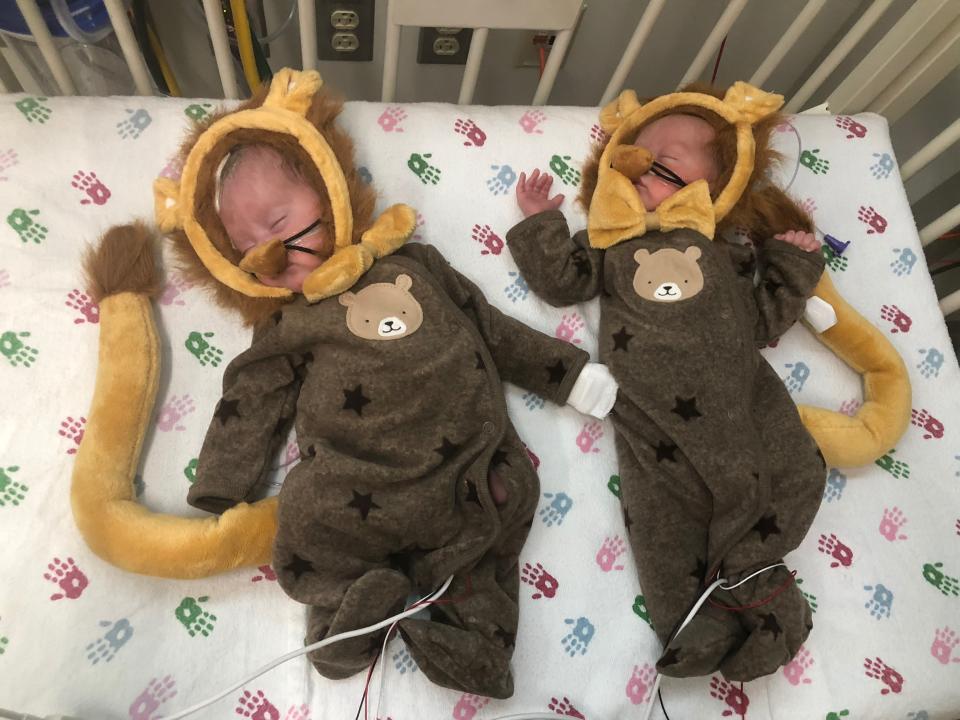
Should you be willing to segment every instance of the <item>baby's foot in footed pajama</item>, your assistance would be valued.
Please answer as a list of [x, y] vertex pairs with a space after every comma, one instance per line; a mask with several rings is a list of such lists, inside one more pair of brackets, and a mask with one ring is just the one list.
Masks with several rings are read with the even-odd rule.
[[704, 605], [678, 635], [668, 643], [657, 663], [657, 670], [664, 675], [675, 677], [694, 677], [707, 675], [718, 670], [724, 658], [744, 640], [745, 635], [739, 623], [732, 613]]

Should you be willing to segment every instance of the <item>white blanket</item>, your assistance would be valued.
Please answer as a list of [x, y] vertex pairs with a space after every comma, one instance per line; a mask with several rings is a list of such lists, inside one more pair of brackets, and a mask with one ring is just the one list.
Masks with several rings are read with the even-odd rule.
[[[151, 185], [191, 121], [211, 109], [211, 103], [146, 98], [33, 98], [6, 96], [0, 108], [0, 295], [0, 706], [41, 715], [58, 712], [90, 719], [155, 719], [206, 697], [303, 642], [305, 610], [281, 592], [267, 567], [196, 581], [162, 580], [123, 573], [90, 554], [74, 527], [68, 500], [71, 468], [93, 387], [97, 348], [97, 313], [82, 290], [78, 267], [83, 245], [114, 224], [152, 215]], [[781, 181], [812, 209], [819, 229], [851, 244], [829, 267], [839, 290], [892, 340], [910, 367], [917, 422], [876, 466], [831, 470], [824, 502], [807, 539], [789, 558], [815, 610], [813, 634], [793, 663], [773, 676], [735, 688], [719, 676], [663, 683], [663, 698], [671, 718], [914, 718], [954, 718], [960, 696], [960, 378], [881, 117], [866, 115], [851, 118], [795, 117], [776, 140], [788, 158]], [[510, 387], [509, 407], [518, 431], [540, 461], [542, 500], [522, 558], [521, 619], [514, 664], [517, 691], [510, 701], [490, 701], [433, 687], [416, 669], [399, 639], [389, 644], [379, 718], [482, 720], [524, 711], [595, 720], [640, 717], [648, 706], [658, 642], [645, 621], [619, 509], [612, 428]], [[358, 156], [387, 204], [404, 201], [420, 210], [419, 240], [437, 245], [454, 266], [477, 282], [496, 306], [532, 325], [596, 352], [597, 304], [554, 310], [529, 293], [501, 239], [520, 217], [513, 195], [518, 172], [538, 167], [554, 172], [573, 231], [585, 224], [574, 204], [580, 165], [599, 133], [595, 109], [352, 104], [341, 119], [358, 145]], [[247, 346], [247, 332], [172, 271], [158, 309], [164, 368], [154, 430], [145, 447], [141, 500], [151, 508], [196, 516], [184, 499], [226, 362]], [[246, 685], [197, 717], [305, 720], [354, 718], [364, 678], [327, 682], [301, 657]], [[853, 410], [860, 396], [858, 378], [799, 326], [765, 354], [800, 402]], [[287, 458], [279, 458], [277, 478], [282, 480]], [[370, 692], [378, 697], [378, 671]]]

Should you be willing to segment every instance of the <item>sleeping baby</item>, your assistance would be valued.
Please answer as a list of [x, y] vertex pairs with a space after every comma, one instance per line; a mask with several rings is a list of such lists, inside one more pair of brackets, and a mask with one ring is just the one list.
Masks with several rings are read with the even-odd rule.
[[[621, 386], [612, 415], [617, 433], [623, 512], [646, 604], [664, 650], [657, 666], [663, 674], [681, 677], [722, 671], [728, 679], [745, 681], [772, 672], [791, 659], [811, 630], [811, 611], [781, 559], [800, 544], [818, 508], [825, 480], [824, 462], [785, 387], [757, 348], [784, 333], [800, 317], [825, 265], [807, 218], [778, 188], [758, 186], [772, 159], [768, 137], [779, 120], [777, 97], [739, 83], [725, 96], [709, 89], [660, 97], [643, 106], [628, 92], [600, 116], [613, 137], [585, 171], [581, 201], [589, 212], [588, 229], [571, 236], [559, 207], [563, 196], [550, 197], [550, 176], [520, 176], [517, 201], [526, 218], [506, 236], [514, 258], [532, 289], [552, 304], [564, 305], [600, 296], [600, 356]], [[755, 239], [760, 271], [757, 285], [751, 248], [711, 239], [725, 214], [727, 227], [747, 226]], [[680, 633], [678, 629], [702, 592], [717, 577], [727, 578], [729, 590], [717, 590]]]
[[[261, 110], [262, 95], [236, 113], [214, 118], [186, 148], [185, 176], [196, 169], [197, 185], [213, 198], [198, 200], [180, 254], [222, 292], [242, 288], [234, 306], [256, 321], [251, 347], [233, 360], [224, 372], [223, 391], [205, 438], [189, 503], [216, 513], [253, 498], [276, 449], [293, 423], [302, 459], [288, 474], [280, 493], [273, 566], [284, 592], [310, 606], [306, 643], [379, 622], [401, 610], [410, 594], [431, 591], [453, 575], [449, 602], [430, 607], [429, 617], [404, 619], [398, 626], [412, 657], [431, 680], [446, 687], [503, 699], [514, 692], [509, 665], [518, 624], [518, 555], [528, 533], [539, 495], [538, 480], [525, 447], [507, 417], [502, 381], [513, 382], [549, 400], [603, 416], [613, 404], [616, 385], [582, 350], [533, 330], [492, 308], [476, 286], [454, 270], [432, 246], [402, 243], [413, 230], [413, 211], [396, 205], [372, 223], [373, 193], [355, 171], [349, 139], [332, 123], [341, 106], [317, 91], [301, 104], [306, 122], [273, 123], [276, 105], [291, 102], [272, 90]], [[369, 667], [385, 637], [383, 631], [330, 645], [309, 655], [314, 665], [326, 678], [345, 678]]]

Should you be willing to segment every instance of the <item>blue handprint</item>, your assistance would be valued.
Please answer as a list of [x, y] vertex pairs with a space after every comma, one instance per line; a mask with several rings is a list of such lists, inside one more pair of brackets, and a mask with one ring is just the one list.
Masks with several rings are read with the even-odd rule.
[[847, 477], [837, 469], [833, 468], [828, 474], [824, 491], [824, 499], [828, 502], [835, 500], [840, 500], [847, 481]]
[[515, 171], [508, 165], [499, 166], [495, 165], [491, 165], [491, 169], [498, 172], [495, 176], [487, 180], [486, 184], [490, 192], [495, 195], [505, 194], [513, 184], [517, 178]]
[[802, 390], [804, 385], [810, 376], [810, 369], [803, 361], [795, 363], [789, 363], [784, 366], [788, 368], [793, 368], [790, 374], [783, 379], [789, 392], [798, 392]]
[[895, 166], [893, 159], [887, 152], [881, 153], [873, 153], [872, 156], [878, 158], [877, 162], [870, 166], [871, 174], [878, 179], [885, 179], [890, 175]]
[[917, 261], [917, 255], [909, 248], [895, 248], [893, 252], [899, 253], [897, 257], [890, 265], [895, 275], [900, 276], [909, 275]]
[[523, 276], [516, 272], [511, 271], [507, 274], [515, 279], [509, 285], [504, 288], [504, 292], [513, 303], [519, 300], [523, 300], [528, 296], [530, 289], [526, 281]]
[[572, 657], [577, 654], [584, 655], [595, 633], [595, 628], [591, 622], [586, 618], [581, 616], [577, 619], [565, 619], [566, 625], [575, 625], [568, 634], [563, 637], [561, 641], [565, 651]]
[[876, 586], [865, 585], [863, 590], [872, 591], [873, 595], [865, 604], [865, 608], [869, 609], [872, 616], [879, 619], [890, 616], [893, 598], [893, 593], [882, 584], [877, 582]]
[[544, 493], [544, 497], [552, 500], [550, 504], [540, 510], [539, 514], [542, 520], [547, 527], [561, 524], [572, 507], [573, 503], [572, 499], [562, 491], [556, 494], [548, 493]]
[[945, 358], [941, 352], [934, 348], [922, 349], [920, 351], [925, 357], [917, 366], [924, 378], [937, 377], [943, 365]]
[[545, 400], [534, 392], [531, 391], [526, 393], [522, 396], [526, 408], [531, 411], [541, 409], [545, 406]]

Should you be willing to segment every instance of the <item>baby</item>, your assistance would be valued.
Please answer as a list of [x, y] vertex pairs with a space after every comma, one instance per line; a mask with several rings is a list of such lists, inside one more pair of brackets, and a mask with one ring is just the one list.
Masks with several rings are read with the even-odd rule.
[[[749, 248], [711, 240], [685, 225], [666, 233], [653, 230], [618, 237], [603, 250], [592, 245], [595, 215], [591, 209], [591, 237], [583, 230], [572, 237], [560, 211], [563, 195], [550, 196], [551, 177], [537, 171], [520, 177], [515, 197], [525, 218], [506, 235], [513, 256], [532, 289], [553, 304], [562, 305], [601, 296], [600, 356], [621, 386], [612, 416], [616, 430], [624, 516], [652, 624], [665, 647], [657, 669], [672, 676], [704, 675], [720, 669], [729, 679], [746, 681], [773, 671], [792, 657], [812, 627], [809, 607], [783, 565], [746, 580], [755, 571], [777, 562], [801, 542], [817, 509], [824, 484], [824, 462], [781, 381], [756, 348], [778, 337], [798, 319], [824, 268], [819, 247], [799, 209], [775, 188], [749, 189], [739, 205], [752, 208], [760, 267], [760, 285], [754, 285], [755, 263]], [[738, 151], [732, 124], [697, 107], [656, 114], [641, 126], [633, 145], [616, 145], [611, 166], [628, 178], [644, 210], [663, 210], [680, 188], [705, 180], [714, 199], [731, 179]], [[681, 633], [675, 633], [698, 597], [718, 573], [732, 583], [747, 580], [734, 590], [718, 590]], [[596, 202], [597, 164], [584, 171], [583, 205]], [[755, 129], [758, 158], [770, 158], [766, 143], [776, 116], [766, 119], [765, 132]], [[614, 208], [632, 207], [627, 183]], [[621, 213], [610, 226], [625, 228]]]
[[[432, 681], [457, 690], [503, 698], [514, 691], [509, 665], [518, 623], [518, 554], [526, 538], [539, 497], [538, 480], [525, 447], [508, 419], [501, 381], [511, 381], [550, 400], [604, 416], [613, 404], [616, 384], [580, 349], [531, 329], [493, 309], [476, 286], [457, 272], [430, 245], [410, 244], [377, 260], [349, 290], [310, 305], [301, 294], [255, 328], [252, 346], [230, 363], [224, 374], [223, 393], [206, 435], [188, 502], [215, 513], [252, 498], [276, 448], [294, 421], [302, 460], [289, 472], [281, 489], [273, 564], [281, 587], [293, 598], [310, 606], [307, 643], [381, 621], [402, 609], [409, 594], [429, 591], [454, 574], [449, 603], [431, 607], [429, 619], [409, 618], [398, 624], [412, 657]], [[334, 249], [332, 216], [327, 191], [309, 182], [297, 162], [267, 143], [236, 146], [219, 166], [215, 186], [217, 215], [244, 268], [266, 285], [300, 292], [311, 273], [328, 261]], [[313, 664], [324, 676], [342, 679], [369, 667], [383, 641], [384, 631], [327, 646], [310, 654]]]

